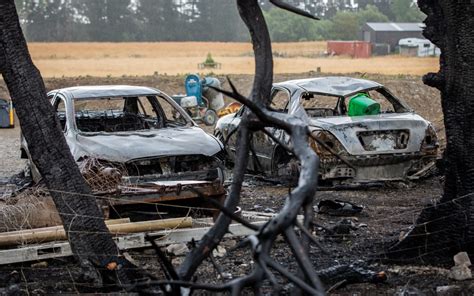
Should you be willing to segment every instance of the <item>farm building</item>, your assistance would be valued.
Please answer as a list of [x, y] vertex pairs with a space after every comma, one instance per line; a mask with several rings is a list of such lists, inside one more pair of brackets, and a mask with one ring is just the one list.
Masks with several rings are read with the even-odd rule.
[[427, 39], [410, 38], [406, 38], [399, 41], [400, 54], [406, 56], [419, 56], [419, 57], [440, 55], [440, 50], [436, 46]]
[[390, 52], [394, 52], [399, 43], [400, 39], [411, 38], [416, 38], [423, 39], [422, 32], [424, 24], [420, 23], [379, 23], [367, 22], [362, 28], [362, 40], [372, 43], [373, 45], [382, 44], [388, 44]]

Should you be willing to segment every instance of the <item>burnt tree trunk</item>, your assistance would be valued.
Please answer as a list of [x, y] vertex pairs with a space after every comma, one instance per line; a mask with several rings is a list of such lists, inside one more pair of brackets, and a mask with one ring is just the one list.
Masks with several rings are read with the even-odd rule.
[[[21, 30], [14, 0], [0, 0], [0, 69], [16, 108], [23, 134], [27, 142], [33, 162], [38, 168], [48, 188], [63, 222], [73, 252], [87, 272], [87, 276], [99, 284], [102, 279], [95, 270], [99, 268], [103, 270], [114, 269], [118, 258], [119, 252], [104, 222], [103, 215], [82, 176], [71, 154], [53, 109], [47, 98], [45, 86], [39, 71], [34, 65], [28, 52], [27, 45]], [[121, 281], [127, 281], [127, 276], [120, 275]]]
[[445, 153], [446, 170], [445, 175], [444, 195], [438, 203], [423, 210], [416, 224], [406, 238], [391, 248], [388, 255], [390, 259], [409, 261], [422, 261], [431, 263], [444, 262], [452, 262], [452, 256], [459, 251], [466, 251], [474, 257], [474, 100], [474, 5], [468, 1], [419, 0], [418, 5], [426, 15], [424, 35], [440, 48], [442, 52], [440, 59], [440, 71], [436, 73], [430, 73], [424, 76], [423, 80], [425, 84], [437, 88], [441, 93], [442, 104], [447, 140], [447, 149]]

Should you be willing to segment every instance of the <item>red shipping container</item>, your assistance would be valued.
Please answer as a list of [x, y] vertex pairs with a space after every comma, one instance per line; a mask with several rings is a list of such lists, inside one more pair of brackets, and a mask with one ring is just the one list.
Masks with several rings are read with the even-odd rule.
[[354, 58], [369, 58], [372, 53], [372, 48], [370, 42], [360, 41], [327, 41], [327, 50], [328, 54], [333, 55], [348, 55]]

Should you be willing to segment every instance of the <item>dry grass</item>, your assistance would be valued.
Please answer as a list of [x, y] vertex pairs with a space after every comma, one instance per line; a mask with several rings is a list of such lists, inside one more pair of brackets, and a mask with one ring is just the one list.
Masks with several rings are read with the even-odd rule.
[[[45, 77], [78, 76], [90, 75], [95, 76], [150, 75], [155, 73], [175, 75], [194, 72], [198, 71], [197, 65], [205, 60], [207, 53], [211, 52], [216, 62], [222, 63], [222, 68], [211, 70], [217, 74], [253, 74], [254, 68], [251, 44], [245, 43], [167, 42], [163, 43], [30, 43], [29, 47], [34, 61]], [[345, 73], [362, 72], [394, 75], [399, 74], [420, 75], [438, 69], [438, 58], [409, 58], [397, 56], [379, 57], [368, 59], [353, 59], [349, 57], [326, 57], [322, 56], [326, 48], [326, 42], [304, 42], [302, 43], [274, 43], [273, 48], [275, 55], [275, 73], [298, 73], [311, 71], [321, 67], [322, 71], [328, 73]]]

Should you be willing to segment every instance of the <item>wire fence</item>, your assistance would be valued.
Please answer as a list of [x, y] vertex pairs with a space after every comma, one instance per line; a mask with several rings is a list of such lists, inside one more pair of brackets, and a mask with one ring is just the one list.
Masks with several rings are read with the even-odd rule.
[[[464, 231], [468, 220], [469, 209], [462, 206], [472, 198], [474, 194], [467, 194], [445, 202], [437, 202], [431, 205], [419, 204], [413, 207], [401, 206], [403, 211], [380, 217], [366, 217], [372, 226], [394, 223], [395, 227], [400, 227], [397, 232], [409, 230], [399, 226], [414, 223], [411, 228], [425, 229], [411, 236], [422, 238], [426, 242], [425, 246], [416, 246], [399, 249], [398, 252], [406, 252], [415, 251], [416, 257], [397, 258], [396, 262], [413, 262], [414, 258], [422, 262], [427, 256], [449, 251], [453, 247], [446, 244], [446, 241], [433, 241], [428, 238], [434, 236], [449, 236], [452, 232]], [[98, 217], [76, 213], [58, 213], [54, 207], [45, 206], [45, 200], [50, 199], [50, 193], [53, 192], [62, 197], [66, 203], [71, 196], [77, 198], [81, 196], [104, 201], [127, 201], [139, 204], [156, 206], [156, 211], [158, 215], [162, 212], [161, 208], [186, 210], [184, 217], [191, 217], [198, 211], [216, 211], [216, 208], [181, 205], [175, 205], [166, 203], [138, 201], [132, 198], [113, 196], [99, 196], [92, 194], [80, 194], [73, 192], [54, 191], [43, 187], [28, 188], [15, 197], [17, 203], [7, 204], [0, 209], [0, 226], [10, 231], [15, 231], [31, 228], [31, 220], [38, 212], [38, 208], [43, 214], [70, 215], [76, 218], [103, 219], [103, 217]], [[77, 281], [78, 273], [75, 269], [74, 265], [66, 264], [41, 267], [32, 267], [30, 263], [25, 263], [18, 266], [0, 266], [0, 273], [8, 274], [15, 271], [20, 271], [23, 286], [28, 294], [33, 293], [32, 287], [41, 286], [42, 281], [35, 279], [37, 272], [46, 271], [59, 275], [65, 286], [69, 286], [72, 293], [78, 293], [88, 285]], [[382, 227], [378, 230], [377, 235], [360, 237], [365, 242], [355, 247], [347, 246], [346, 249], [349, 253], [353, 249], [375, 244], [379, 246], [398, 240], [392, 227]], [[133, 252], [133, 258], [138, 262], [137, 271], [144, 269], [152, 273], [160, 274], [161, 269], [154, 254], [139, 252]], [[416, 219], [421, 211], [425, 211], [451, 205], [456, 211], [416, 224]], [[313, 233], [317, 236], [323, 247], [328, 247], [335, 242], [331, 239], [342, 237], [336, 234], [326, 233], [315, 226]], [[449, 228], [432, 231], [429, 226], [434, 223], [451, 219], [464, 215], [466, 223], [452, 224]], [[312, 259], [317, 261], [324, 257], [331, 260], [331, 255], [326, 255], [312, 248]], [[381, 257], [387, 254], [385, 249], [377, 249], [378, 254], [368, 254], [360, 259], [367, 259], [374, 255]], [[88, 234], [93, 233], [97, 234], [102, 232], [83, 230], [79, 231], [71, 230], [80, 233]], [[273, 198], [282, 198], [287, 192], [286, 188], [282, 188], [280, 195]], [[165, 229], [169, 233], [173, 232], [177, 227]], [[250, 252], [245, 259], [251, 261]], [[212, 278], [212, 282], [221, 282], [216, 278]], [[228, 253], [226, 260], [233, 260]], [[473, 243], [474, 241], [466, 240], [465, 244]], [[19, 200], [28, 201], [18, 205]], [[338, 192], [334, 192], [334, 197], [338, 198]], [[385, 262], [390, 262], [389, 258], [384, 258]], [[315, 220], [321, 215], [315, 214]], [[107, 256], [116, 254], [99, 254]], [[350, 239], [357, 240], [357, 236]], [[107, 184], [108, 189], [113, 188]], [[19, 240], [19, 245], [23, 244]], [[377, 248], [372, 245], [372, 249]], [[341, 245], [340, 249], [345, 249]]]

